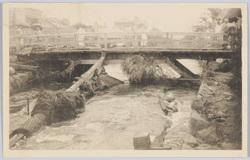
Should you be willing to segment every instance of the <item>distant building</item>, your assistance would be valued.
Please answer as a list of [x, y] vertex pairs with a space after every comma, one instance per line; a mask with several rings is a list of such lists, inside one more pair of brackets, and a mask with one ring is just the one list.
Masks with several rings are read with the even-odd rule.
[[56, 18], [44, 18], [40, 20], [39, 23], [40, 24], [41, 24], [43, 28], [68, 28], [70, 26], [70, 22], [67, 22], [69, 21], [65, 19], [61, 20]]
[[39, 20], [38, 25], [41, 25], [43, 34], [54, 34], [71, 33], [76, 33], [77, 31], [77, 29], [71, 26], [70, 27], [70, 22], [66, 19], [49, 18], [43, 18]]
[[114, 22], [115, 27], [114, 25], [114, 27], [123, 31], [141, 31], [146, 30], [148, 26], [147, 24], [148, 23], [142, 20], [137, 17], [136, 17], [132, 20], [131, 20], [124, 18], [118, 20]]
[[17, 26], [19, 25], [26, 26], [26, 27], [30, 26], [35, 23], [38, 23], [42, 16], [42, 11], [36, 9], [28, 8], [11, 8], [9, 12], [9, 22], [11, 27]]

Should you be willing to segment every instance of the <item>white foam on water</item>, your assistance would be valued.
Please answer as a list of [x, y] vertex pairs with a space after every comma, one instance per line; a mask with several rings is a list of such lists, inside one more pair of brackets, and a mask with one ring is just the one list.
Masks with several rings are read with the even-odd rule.
[[48, 136], [42, 137], [36, 139], [36, 142], [40, 143], [46, 141], [61, 141], [59, 142], [71, 141], [73, 139], [74, 135], [66, 135], [68, 136], [64, 135], [57, 135], [53, 136], [49, 135]]

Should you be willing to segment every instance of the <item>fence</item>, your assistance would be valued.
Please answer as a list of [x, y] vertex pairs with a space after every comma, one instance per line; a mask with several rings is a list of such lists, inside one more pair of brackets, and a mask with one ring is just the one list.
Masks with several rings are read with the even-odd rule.
[[230, 38], [227, 34], [221, 33], [215, 33], [179, 32], [122, 32], [118, 33], [95, 33], [73, 34], [54, 34], [32, 35], [28, 35], [20, 37], [10, 37], [10, 46], [15, 46], [21, 48], [25, 46], [33, 46], [37, 48], [42, 48], [46, 50], [56, 49], [61, 48], [94, 48], [98, 47], [105, 48], [139, 48], [143, 47], [173, 49], [231, 49], [230, 42]]

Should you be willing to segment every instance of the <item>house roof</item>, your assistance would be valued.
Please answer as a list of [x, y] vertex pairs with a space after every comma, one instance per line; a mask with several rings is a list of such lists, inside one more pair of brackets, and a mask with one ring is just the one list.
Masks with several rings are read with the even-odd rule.
[[19, 19], [16, 19], [16, 21], [15, 26], [24, 27], [22, 28], [27, 28], [32, 27], [30, 25], [23, 20]]
[[55, 18], [47, 18], [42, 21], [42, 25], [45, 29], [46, 28], [49, 26], [46, 24], [52, 25], [49, 27], [58, 28], [68, 28], [68, 26], [60, 20]]

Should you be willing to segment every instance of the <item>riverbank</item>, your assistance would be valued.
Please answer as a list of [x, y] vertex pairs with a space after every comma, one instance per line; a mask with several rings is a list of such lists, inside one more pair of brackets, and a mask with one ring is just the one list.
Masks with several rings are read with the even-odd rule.
[[197, 94], [197, 97], [192, 104], [192, 110], [190, 122], [190, 136], [191, 141], [187, 142], [183, 149], [210, 150], [228, 150], [241, 149], [241, 139], [242, 135], [241, 118], [241, 99], [237, 97], [233, 91], [230, 87], [231, 82], [234, 78], [234, 74], [228, 71], [226, 72], [221, 72], [220, 63], [214, 62], [210, 62], [207, 67], [206, 73], [204, 73], [204, 78]]

